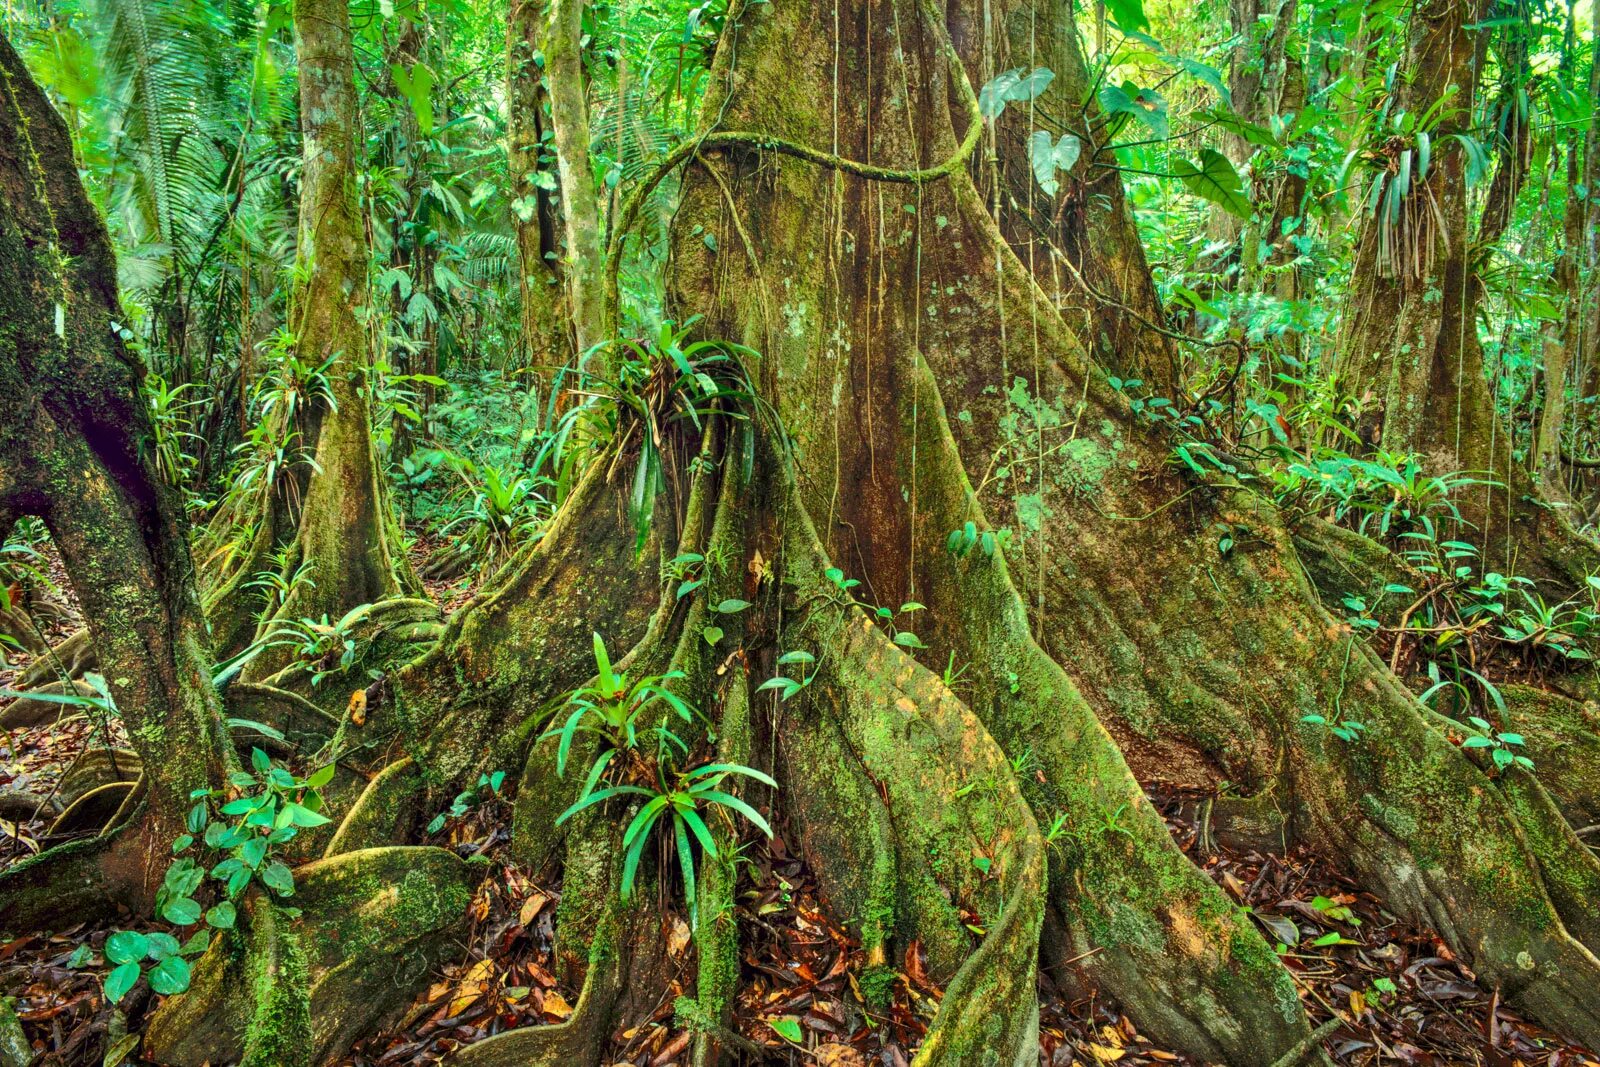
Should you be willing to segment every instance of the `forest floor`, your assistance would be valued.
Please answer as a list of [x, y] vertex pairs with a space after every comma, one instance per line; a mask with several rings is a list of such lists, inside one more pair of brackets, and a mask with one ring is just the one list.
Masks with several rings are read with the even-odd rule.
[[[1374, 898], [1324, 860], [1297, 846], [1282, 855], [1218, 847], [1193, 820], [1196, 797], [1152, 797], [1179, 843], [1277, 942], [1314, 1024], [1340, 1019], [1326, 1046], [1339, 1064], [1480, 1064], [1489, 1067], [1600, 1067], [1600, 1055], [1570, 1046], [1507, 1009], [1432, 932], [1400, 924]], [[744, 968], [733, 1028], [780, 1060], [834, 1067], [909, 1065], [942, 996], [913, 943], [895, 963], [898, 974], [887, 1006], [868, 1009], [857, 981], [867, 962], [859, 944], [830, 915], [818, 885], [781, 826], [773, 840], [750, 846], [742, 861], [737, 909]], [[504, 864], [473, 899], [468, 937], [396, 1025], [361, 1042], [344, 1062], [349, 1067], [396, 1067], [437, 1063], [451, 1049], [512, 1028], [561, 1022], [572, 1013], [578, 991], [554, 957], [560, 885]], [[156, 925], [126, 915], [106, 924], [0, 939], [0, 996], [12, 996], [40, 1065], [102, 1065], [109, 1045], [127, 1049], [155, 998], [143, 981], [116, 1007], [102, 995], [104, 940], [113, 929]], [[1040, 979], [1040, 1066], [1181, 1064], [1194, 1062], [1157, 1047], [1107, 1001], [1068, 996], [1044, 973]], [[607, 1064], [661, 1067], [686, 1063], [691, 1036], [675, 1024], [674, 1001], [694, 992], [694, 952], [688, 919], [666, 900], [641, 903], [659, 910], [666, 953], [661, 994], [612, 1039]], [[30, 729], [0, 732], [0, 788], [47, 795], [67, 765], [106, 736], [106, 727], [75, 716]], [[432, 841], [468, 855], [499, 856], [508, 838], [510, 805], [492, 800], [449, 824]], [[0, 868], [22, 860], [46, 845], [47, 819], [0, 821]], [[440, 601], [456, 601], [471, 592], [463, 581], [428, 582]], [[49, 637], [63, 637], [75, 621], [67, 614]]]

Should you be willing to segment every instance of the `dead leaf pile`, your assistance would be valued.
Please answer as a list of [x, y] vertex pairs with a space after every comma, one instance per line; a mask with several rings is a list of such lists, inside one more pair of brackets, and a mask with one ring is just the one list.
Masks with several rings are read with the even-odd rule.
[[506, 866], [501, 877], [488, 880], [480, 888], [470, 907], [471, 928], [463, 958], [444, 967], [437, 979], [392, 1030], [359, 1042], [345, 1063], [353, 1067], [389, 1067], [435, 1063], [451, 1049], [512, 1029], [563, 1022], [572, 1012], [577, 993], [557, 982], [553, 962], [554, 919], [560, 891], [538, 884], [516, 867]]

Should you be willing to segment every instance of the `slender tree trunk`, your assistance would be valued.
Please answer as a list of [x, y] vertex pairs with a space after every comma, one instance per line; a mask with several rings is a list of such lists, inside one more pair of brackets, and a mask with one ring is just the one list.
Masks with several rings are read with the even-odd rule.
[[[358, 311], [369, 305], [367, 244], [358, 209], [356, 149], [361, 135], [357, 124], [351, 29], [345, 0], [296, 0], [294, 18], [299, 69], [304, 164], [297, 255], [300, 285], [293, 302], [295, 342], [301, 360], [314, 366], [332, 360], [326, 371], [332, 403], [318, 405], [314, 420], [315, 464], [300, 513], [296, 556], [310, 565], [310, 582], [302, 583], [280, 614], [338, 617], [351, 608], [395, 594], [400, 588], [390, 547], [389, 520], [374, 449], [369, 406], [371, 359]], [[277, 657], [258, 659], [262, 670]]]
[[[434, 212], [424, 195], [430, 178], [431, 153], [427, 139], [432, 131], [424, 132], [417, 107], [396, 81], [395, 70], [409, 79], [429, 79], [424, 70], [430, 49], [432, 24], [423, 6], [415, 18], [398, 19], [399, 31], [384, 55], [390, 70], [391, 103], [395, 120], [388, 139], [390, 162], [399, 170], [402, 212], [392, 219], [391, 266], [406, 273], [411, 281], [411, 297], [430, 302], [435, 310], [419, 319], [410, 318], [411, 299], [402, 300], [396, 291], [392, 314], [403, 323], [417, 349], [405, 348], [391, 352], [390, 359], [400, 373], [435, 376], [438, 368], [438, 295], [434, 282], [435, 246], [427, 240]], [[409, 455], [413, 432], [410, 420], [396, 412], [393, 418], [393, 456]], [[429, 383], [419, 383], [417, 410], [425, 430], [434, 390]], [[432, 107], [431, 83], [425, 97], [428, 109]]]
[[506, 75], [508, 163], [512, 182], [512, 212], [518, 250], [518, 283], [521, 312], [518, 340], [520, 359], [532, 368], [546, 400], [556, 371], [572, 360], [573, 334], [559, 261], [561, 216], [552, 191], [560, 185], [554, 168], [542, 160], [554, 147], [546, 144], [548, 96], [541, 84], [544, 71], [538, 59], [545, 34], [544, 0], [512, 0], [508, 10]]
[[[1596, 227], [1595, 184], [1600, 177], [1600, 131], [1592, 114], [1582, 139], [1568, 147], [1566, 175], [1566, 203], [1563, 218], [1563, 247], [1556, 265], [1556, 281], [1564, 297], [1563, 315], [1558, 342], [1545, 345], [1544, 397], [1537, 433], [1534, 467], [1541, 485], [1560, 496], [1566, 495], [1560, 453], [1569, 374], [1592, 358], [1593, 335], [1591, 297], [1594, 284]], [[1600, 108], [1600, 29], [1594, 34], [1588, 95], [1592, 107]]]
[[603, 279], [604, 262], [598, 198], [592, 172], [589, 119], [581, 50], [583, 0], [551, 0], [545, 37], [545, 63], [550, 87], [551, 119], [560, 177], [561, 201], [566, 241], [566, 259], [563, 265], [573, 320], [577, 353], [581, 356], [606, 337], [608, 317]]

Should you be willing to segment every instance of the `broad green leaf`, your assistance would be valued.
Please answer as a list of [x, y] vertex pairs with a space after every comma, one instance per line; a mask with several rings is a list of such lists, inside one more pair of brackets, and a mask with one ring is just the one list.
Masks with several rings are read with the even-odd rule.
[[245, 842], [240, 851], [240, 858], [245, 865], [252, 869], [258, 867], [265, 858], [268, 845], [267, 838], [260, 836], [256, 836]]
[[263, 882], [280, 896], [291, 896], [294, 891], [294, 881], [292, 873], [286, 865], [279, 861], [273, 861], [263, 871], [261, 876]]
[[301, 804], [289, 803], [284, 810], [289, 814], [290, 822], [296, 827], [308, 828], [328, 824], [331, 820], [325, 816], [313, 811]]
[[172, 955], [178, 954], [181, 950], [178, 940], [170, 934], [159, 932], [148, 935], [149, 943], [148, 955], [151, 959], [160, 960]]
[[436, 81], [435, 75], [426, 64], [416, 63], [408, 70], [398, 64], [391, 64], [391, 75], [397, 89], [409, 103], [418, 124], [418, 129], [422, 136], [431, 135], [434, 127], [434, 115], [431, 99], [431, 93]]
[[117, 931], [107, 939], [104, 949], [105, 960], [114, 964], [124, 964], [144, 959], [150, 947], [148, 938], [143, 934], [132, 931]]
[[188, 963], [180, 956], [175, 955], [164, 958], [153, 967], [149, 974], [151, 988], [157, 993], [163, 995], [175, 995], [187, 991], [190, 985], [191, 971]]
[[1127, 33], [1138, 33], [1150, 25], [1144, 12], [1141, 0], [1106, 0], [1106, 11], [1117, 27]]
[[162, 910], [162, 917], [176, 925], [181, 926], [191, 925], [199, 921], [202, 912], [201, 906], [191, 898], [185, 897], [170, 901]]
[[1020, 70], [1008, 70], [999, 74], [980, 89], [978, 99], [981, 114], [988, 119], [993, 119], [1003, 112], [1006, 104], [1006, 93], [1020, 81]]
[[1173, 167], [1173, 172], [1191, 192], [1221, 207], [1230, 214], [1246, 220], [1251, 216], [1251, 207], [1238, 172], [1228, 158], [1215, 150], [1208, 147], [1201, 149], [1199, 163], [1179, 159]]
[[1030, 163], [1037, 182], [1048, 196], [1054, 197], [1059, 189], [1058, 174], [1070, 170], [1077, 161], [1081, 151], [1079, 139], [1071, 133], [1064, 134], [1056, 141], [1047, 130], [1037, 130], [1031, 136], [1029, 142]]
[[128, 962], [117, 967], [107, 976], [104, 987], [107, 998], [111, 1003], [118, 1003], [139, 979], [141, 972], [140, 965], [136, 962]]
[[803, 1035], [799, 1021], [794, 1016], [783, 1016], [767, 1020], [769, 1026], [781, 1037], [798, 1045], [802, 1040]]
[[1170, 131], [1167, 105], [1165, 99], [1153, 90], [1141, 89], [1128, 80], [1121, 85], [1107, 85], [1100, 91], [1100, 101], [1104, 110], [1110, 115], [1123, 114], [1130, 115], [1145, 125], [1156, 140], [1167, 140]]

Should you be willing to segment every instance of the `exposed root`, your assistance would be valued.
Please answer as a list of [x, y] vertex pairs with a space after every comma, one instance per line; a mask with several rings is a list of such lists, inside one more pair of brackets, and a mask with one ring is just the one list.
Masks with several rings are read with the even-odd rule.
[[152, 1017], [144, 1038], [145, 1053], [167, 1063], [239, 1062], [244, 1067], [308, 1067], [315, 1063], [305, 954], [299, 935], [274, 904], [257, 896], [245, 902], [239, 927], [221, 936], [196, 966], [189, 994], [166, 1000]]
[[[293, 935], [301, 949], [280, 935], [241, 947], [233, 937], [214, 944], [197, 968], [189, 993], [166, 1001], [154, 1016], [146, 1040], [146, 1052], [178, 1067], [236, 1060], [260, 1048], [259, 1057], [270, 1057], [271, 1049], [294, 1048], [306, 1058], [287, 1062], [329, 1063], [343, 1053], [357, 1037], [389, 1022], [409, 1004], [439, 958], [465, 924], [467, 906], [482, 869], [442, 849], [396, 847], [344, 853], [297, 868], [294, 904], [304, 912]], [[296, 988], [309, 1005], [310, 1048], [292, 1030], [300, 1025]], [[250, 976], [256, 989], [254, 1009], [247, 1009], [234, 994], [239, 976]], [[258, 1057], [257, 1064], [284, 1062]], [[250, 909], [255, 916], [263, 909], [259, 902]]]
[[587, 1067], [601, 1062], [601, 1055], [615, 1025], [615, 1013], [626, 984], [634, 947], [645, 924], [640, 910], [623, 904], [619, 891], [621, 849], [619, 827], [588, 818], [570, 837], [557, 932], [561, 953], [583, 973], [581, 994], [570, 1018], [558, 1025], [518, 1028], [457, 1049], [445, 1062], [453, 1067]]
[[0, 931], [17, 932], [47, 929], [59, 929], [114, 911], [113, 893], [105, 874], [105, 859], [110, 850], [110, 842], [105, 838], [89, 838], [57, 846], [0, 872]]
[[36, 699], [35, 695], [42, 697], [57, 696], [96, 697], [96, 691], [83, 681], [69, 680], [49, 682], [27, 690], [28, 695], [15, 698], [0, 712], [0, 729], [27, 729], [47, 724], [69, 715], [80, 713], [56, 700]]
[[496, 743], [504, 741], [509, 727], [530, 722], [545, 703], [577, 687], [593, 673], [592, 631], [602, 625], [614, 646], [629, 647], [641, 640], [659, 592], [655, 566], [657, 545], [636, 553], [632, 531], [619, 515], [598, 462], [580, 483], [539, 542], [523, 549], [477, 597], [450, 619], [433, 650], [395, 673], [392, 699], [368, 722], [367, 735], [400, 734], [432, 785], [446, 789], [475, 771]]
[[[734, 859], [738, 841], [729, 824], [719, 820], [712, 828], [719, 856], [702, 858], [697, 890], [699, 920], [693, 936], [697, 954], [696, 997], [680, 999], [676, 1012], [679, 1018], [696, 1024], [690, 1062], [696, 1067], [717, 1067], [724, 1052], [731, 1049], [748, 1054], [756, 1047], [729, 1029], [740, 976], [739, 928], [734, 914], [737, 868]], [[749, 679], [742, 666], [731, 671], [718, 730], [718, 762], [748, 764], [751, 759], [752, 725], [750, 719]]]
[[13, 688], [20, 690], [36, 690], [54, 681], [80, 679], [86, 671], [98, 670], [99, 660], [87, 628], [76, 631], [34, 661], [18, 677]]
[[90, 789], [112, 782], [134, 781], [141, 772], [142, 765], [137, 753], [128, 749], [96, 748], [83, 751], [63, 773], [58, 784], [58, 793], [64, 801], [69, 803]]
[[49, 827], [49, 836], [56, 837], [98, 833], [109, 824], [135, 790], [135, 783], [130, 780], [104, 784], [89, 790], [71, 802]]
[[372, 778], [345, 816], [324, 854], [325, 859], [358, 850], [398, 844], [405, 840], [407, 831], [419, 814], [423, 788], [411, 759], [403, 758], [385, 768]]
[[1050, 894], [1062, 939], [1045, 942], [1045, 957], [1091, 988], [1099, 986], [1123, 1003], [1149, 1033], [1205, 1059], [1238, 1064], [1268, 1064], [1303, 1039], [1309, 1029], [1288, 973], [1247, 919], [1178, 849], [1106, 731], [1062, 669], [1035, 642], [1004, 556], [956, 558], [945, 550], [943, 532], [970, 522], [988, 528], [958, 458], [932, 377], [919, 363], [920, 405], [903, 404], [902, 419], [917, 427], [920, 503], [928, 518], [918, 552], [936, 633], [929, 635], [937, 655], [965, 665], [972, 704], [1011, 758], [1033, 771], [1018, 777], [1040, 823], [1058, 820]]

